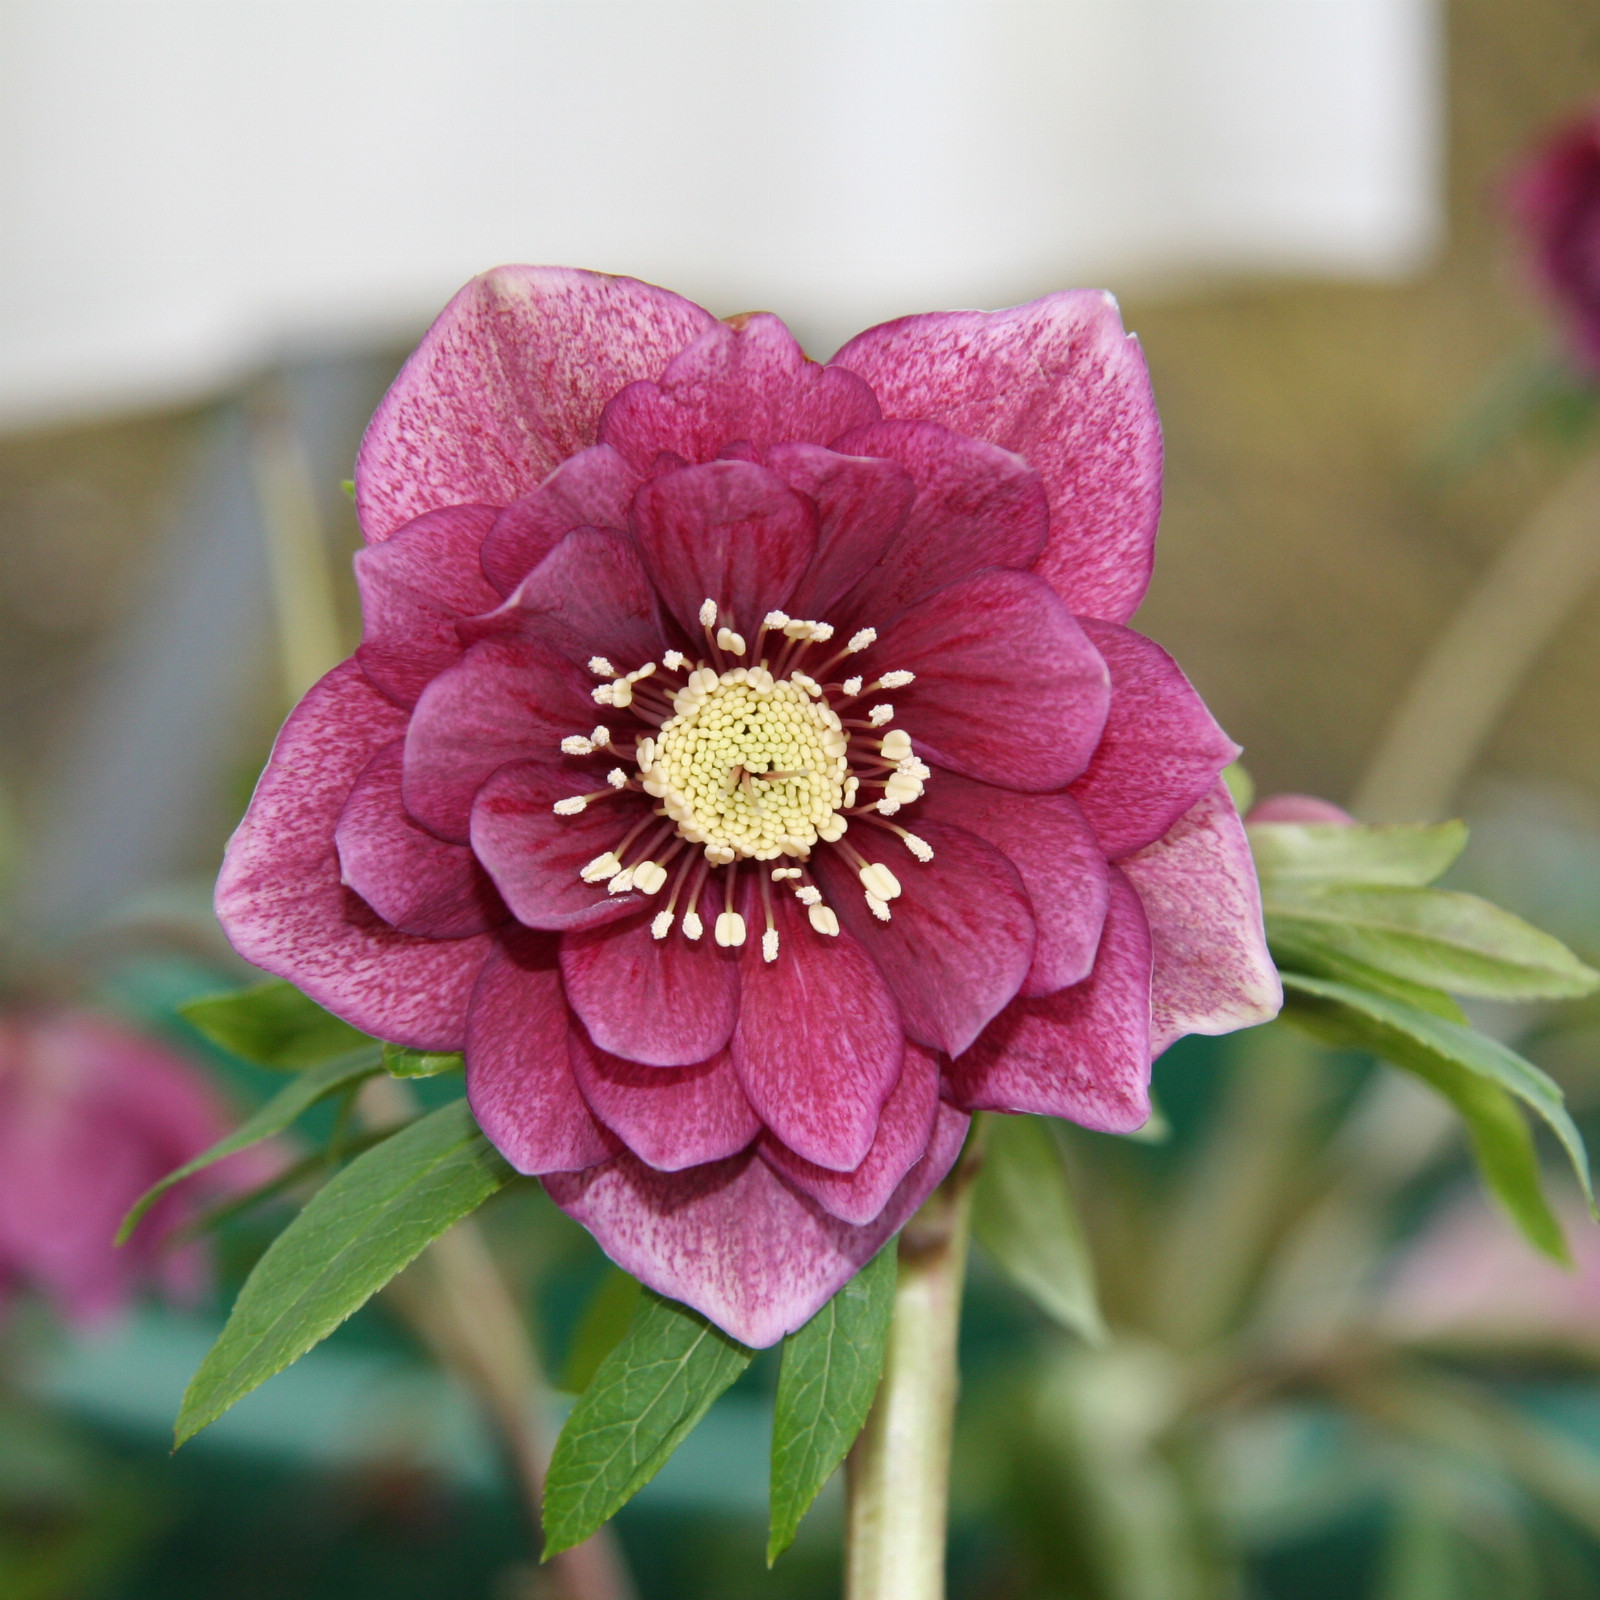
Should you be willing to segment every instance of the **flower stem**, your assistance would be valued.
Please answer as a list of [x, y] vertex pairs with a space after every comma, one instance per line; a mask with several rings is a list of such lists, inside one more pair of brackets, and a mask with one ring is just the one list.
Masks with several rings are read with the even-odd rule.
[[958, 1382], [957, 1355], [958, 1327], [969, 1234], [971, 1190], [981, 1159], [981, 1123], [977, 1123], [955, 1168], [906, 1226], [899, 1241], [899, 1272], [884, 1373], [876, 1400], [847, 1463], [846, 1600], [943, 1600], [951, 1441]]

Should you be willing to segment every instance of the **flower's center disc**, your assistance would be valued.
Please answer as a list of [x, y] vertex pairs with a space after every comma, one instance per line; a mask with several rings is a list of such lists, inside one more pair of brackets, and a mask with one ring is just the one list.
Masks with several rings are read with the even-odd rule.
[[778, 680], [763, 668], [740, 668], [719, 675], [706, 667], [694, 672], [672, 701], [675, 714], [664, 723], [657, 738], [640, 743], [639, 766], [646, 791], [659, 797], [682, 837], [707, 847], [708, 857], [728, 863], [738, 858], [772, 859], [780, 855], [804, 856], [819, 840], [838, 839], [846, 829], [839, 811], [846, 802], [848, 744], [838, 715], [823, 701], [821, 688], [801, 674]]

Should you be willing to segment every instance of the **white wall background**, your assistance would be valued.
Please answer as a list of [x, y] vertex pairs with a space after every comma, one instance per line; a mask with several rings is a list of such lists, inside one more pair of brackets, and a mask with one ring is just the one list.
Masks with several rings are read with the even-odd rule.
[[1013, 302], [1055, 286], [1234, 270], [1390, 275], [1416, 267], [1437, 235], [1435, 13], [1428, 0], [8, 0], [0, 8], [0, 426], [202, 393], [286, 343], [393, 336], [416, 330], [467, 276], [501, 260], [550, 261], [629, 272], [678, 287], [721, 312], [762, 307], [782, 312], [820, 355], [866, 324], [914, 309]]

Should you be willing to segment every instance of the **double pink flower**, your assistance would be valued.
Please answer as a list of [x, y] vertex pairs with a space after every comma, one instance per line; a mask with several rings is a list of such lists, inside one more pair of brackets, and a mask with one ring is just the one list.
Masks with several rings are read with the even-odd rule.
[[1272, 1016], [1279, 1002], [1246, 841], [1218, 772], [1237, 752], [1168, 655], [1127, 626], [1150, 571], [1160, 486], [1160, 437], [1143, 359], [1103, 294], [1062, 293], [1007, 312], [915, 316], [868, 331], [819, 366], [769, 314], [720, 321], [682, 298], [635, 281], [559, 269], [503, 268], [474, 281], [446, 308], [377, 411], [357, 462], [364, 642], [289, 718], [223, 870], [217, 907], [237, 949], [368, 1032], [418, 1048], [466, 1051], [468, 1096], [484, 1131], [633, 1273], [756, 1346], [799, 1326], [891, 1236], [953, 1164], [974, 1108], [1040, 1112], [1119, 1132], [1145, 1121], [1150, 1059], [1183, 1032], [1222, 1032]]

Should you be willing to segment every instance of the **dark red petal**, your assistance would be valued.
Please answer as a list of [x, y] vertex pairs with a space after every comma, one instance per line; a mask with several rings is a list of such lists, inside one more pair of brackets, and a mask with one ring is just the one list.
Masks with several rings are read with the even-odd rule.
[[602, 406], [627, 383], [656, 376], [703, 330], [717, 325], [708, 312], [667, 291], [629, 279], [561, 268], [506, 266], [477, 277], [456, 295], [424, 337], [380, 405], [364, 437], [356, 467], [357, 504], [368, 541], [381, 541], [414, 517], [448, 504], [508, 505], [532, 489], [566, 458], [594, 444]]
[[638, 478], [611, 448], [599, 444], [564, 461], [539, 487], [503, 509], [483, 543], [481, 554], [482, 571], [500, 595], [510, 595], [566, 534], [578, 527], [626, 529], [628, 509]]
[[1225, 784], [1220, 780], [1162, 839], [1118, 863], [1142, 899], [1154, 942], [1153, 1051], [1158, 1055], [1177, 1038], [1189, 1033], [1222, 1034], [1270, 1020], [1282, 1006], [1281, 984], [1264, 939], [1259, 888], [1248, 842]]
[[490, 614], [461, 625], [461, 636], [468, 644], [484, 638], [501, 638], [545, 645], [584, 669], [592, 658], [600, 655], [625, 673], [659, 657], [665, 646], [655, 594], [632, 539], [624, 533], [600, 528], [579, 528], [566, 535], [502, 606]]
[[1032, 965], [1019, 993], [1025, 996], [1047, 994], [1081, 981], [1092, 969], [1107, 903], [1107, 865], [1095, 835], [1075, 803], [1065, 794], [1025, 795], [936, 771], [914, 813], [895, 818], [916, 833], [923, 819], [960, 826], [1002, 851], [1017, 869], [1032, 904], [1037, 934]]
[[403, 806], [401, 795], [403, 740], [398, 738], [377, 753], [358, 776], [339, 815], [334, 836], [343, 880], [386, 922], [402, 932], [440, 939], [453, 939], [487, 931], [508, 920], [509, 913], [488, 874], [478, 864], [470, 848], [442, 841], [416, 823]]
[[703, 637], [699, 613], [705, 598], [719, 602], [724, 622], [752, 639], [765, 613], [783, 606], [812, 559], [817, 539], [816, 513], [810, 501], [788, 488], [776, 474], [742, 461], [719, 461], [675, 471], [652, 480], [635, 497], [632, 525], [645, 566], [668, 608], [694, 640]]
[[883, 973], [899, 1004], [906, 1034], [933, 1049], [958, 1055], [1015, 995], [1030, 970], [1036, 938], [1029, 899], [1015, 867], [997, 849], [962, 829], [929, 822], [917, 830], [935, 850], [931, 863], [918, 863], [893, 837], [856, 826], [845, 837], [868, 860], [889, 865], [904, 890], [891, 904], [891, 921], [879, 922], [869, 909], [855, 871], [836, 850], [821, 847], [811, 858], [819, 883], [842, 924], [859, 939]]
[[1087, 768], [1070, 789], [1096, 831], [1106, 855], [1115, 860], [1158, 839], [1210, 789], [1219, 771], [1239, 755], [1239, 747], [1220, 729], [1195, 690], [1170, 656], [1150, 639], [1115, 624], [1084, 620], [1083, 628], [1104, 659], [1110, 674], [1111, 696], [1104, 732]]
[[763, 313], [742, 320], [740, 327], [720, 323], [699, 336], [668, 364], [658, 383], [638, 382], [622, 390], [607, 404], [599, 426], [599, 439], [614, 446], [635, 469], [645, 471], [663, 451], [693, 462], [711, 461], [727, 443], [738, 442], [763, 452], [775, 444], [797, 441], [825, 444], [848, 429], [875, 420], [880, 414], [870, 388], [853, 374], [809, 361], [779, 318]]
[[1093, 974], [1079, 984], [1042, 998], [1015, 1000], [948, 1069], [955, 1100], [966, 1108], [1038, 1113], [1061, 1117], [1100, 1131], [1127, 1133], [1143, 1125], [1149, 1116], [1152, 943], [1140, 900], [1121, 873], [1112, 868], [1109, 908]]
[[530, 928], [561, 930], [599, 926], [636, 913], [647, 901], [639, 893], [608, 894], [606, 883], [585, 883], [578, 874], [591, 860], [614, 849], [646, 812], [646, 798], [636, 793], [596, 801], [576, 816], [557, 815], [551, 808], [561, 799], [607, 786], [592, 762], [529, 761], [514, 762], [495, 773], [479, 790], [471, 814], [471, 847], [518, 920]]
[[854, 1171], [838, 1172], [803, 1159], [772, 1134], [762, 1141], [761, 1156], [791, 1183], [846, 1223], [866, 1224], [878, 1215], [906, 1173], [923, 1157], [933, 1136], [939, 1112], [940, 1073], [934, 1057], [917, 1045], [907, 1043], [900, 1078], [883, 1108], [877, 1134], [868, 1155]]
[[909, 317], [866, 331], [844, 347], [834, 361], [864, 376], [890, 416], [922, 418], [1017, 452], [1041, 472], [1050, 501], [1051, 535], [1037, 568], [1076, 613], [1123, 623], [1134, 613], [1148, 584], [1160, 507], [1161, 431], [1145, 363], [1136, 340], [1124, 334], [1114, 300], [1098, 291], [1069, 291], [1000, 312], [965, 311]]
[[1077, 623], [1048, 585], [1031, 573], [990, 570], [956, 582], [919, 602], [884, 628], [869, 655], [873, 671], [911, 670], [917, 679], [910, 687], [884, 693], [897, 709], [896, 723], [910, 734], [919, 757], [969, 777], [1027, 792], [1061, 789], [1085, 769], [1104, 728], [1109, 697], [1106, 666]]
[[915, 481], [917, 494], [904, 528], [879, 566], [849, 598], [849, 616], [854, 624], [879, 624], [933, 591], [987, 567], [1031, 568], [1045, 545], [1050, 520], [1044, 487], [1038, 473], [1021, 457], [999, 447], [962, 436], [927, 421], [883, 421], [849, 433], [835, 442], [836, 449], [859, 455], [885, 457], [901, 465]]
[[833, 607], [880, 561], [904, 524], [917, 490], [909, 475], [893, 462], [842, 455], [816, 445], [797, 443], [774, 447], [766, 456], [765, 466], [816, 505], [819, 529], [815, 557], [788, 601], [793, 616], [826, 621]]
[[345, 661], [314, 686], [287, 720], [243, 820], [230, 841], [216, 890], [216, 912], [233, 946], [244, 959], [294, 983], [311, 997], [364, 1031], [414, 1048], [449, 1051], [461, 1048], [467, 1002], [491, 942], [488, 935], [441, 941], [405, 935], [385, 924], [358, 895], [341, 883], [334, 837], [336, 821], [356, 778], [374, 754], [404, 732], [406, 715], [372, 685], [354, 661]]
[[672, 1068], [642, 1065], [599, 1050], [579, 1027], [569, 1034], [569, 1054], [577, 1082], [594, 1113], [644, 1162], [657, 1170], [672, 1172], [727, 1158], [748, 1147], [761, 1130], [761, 1123], [741, 1089], [728, 1050], [696, 1065]]
[[464, 649], [455, 627], [460, 620], [491, 610], [500, 602], [498, 594], [484, 578], [479, 559], [481, 546], [497, 515], [493, 508], [467, 505], [430, 512], [398, 530], [386, 542], [360, 550], [353, 559], [363, 612], [363, 638], [356, 657], [369, 678], [402, 706], [411, 706], [431, 678], [460, 659]]
[[563, 938], [561, 964], [568, 999], [596, 1045], [614, 1055], [656, 1067], [688, 1066], [710, 1058], [727, 1046], [739, 1010], [739, 971], [736, 953], [716, 946], [708, 932], [700, 941], [688, 941], [677, 928], [660, 941], [651, 936], [651, 916], [645, 915], [632, 923], [570, 933]]
[[472, 646], [460, 662], [435, 678], [419, 700], [406, 733], [403, 790], [406, 808], [431, 831], [459, 843], [468, 841], [471, 810], [477, 790], [501, 766], [522, 758], [555, 759], [564, 736], [587, 734], [599, 718], [589, 691], [594, 679], [546, 647], [517, 641], [483, 641]]
[[888, 1241], [950, 1170], [966, 1136], [967, 1118], [943, 1109], [927, 1154], [903, 1180], [882, 1212], [864, 1227], [843, 1222], [794, 1189], [752, 1152], [676, 1174], [658, 1173], [626, 1153], [586, 1172], [548, 1175], [543, 1183], [555, 1202], [592, 1232], [609, 1257], [657, 1292], [691, 1305], [741, 1342], [760, 1349], [801, 1326]]
[[538, 1174], [587, 1168], [613, 1154], [618, 1147], [596, 1121], [579, 1090], [567, 1056], [568, 1010], [563, 1000], [553, 937], [520, 933], [490, 956], [474, 993], [469, 1014], [466, 1049], [466, 1087], [471, 1110], [487, 1137], [519, 1172]]
[[735, 1069], [755, 1111], [779, 1139], [809, 1161], [837, 1171], [854, 1171], [872, 1148], [882, 1108], [900, 1075], [904, 1041], [895, 1001], [872, 959], [847, 931], [830, 938], [814, 931], [798, 902], [782, 892], [772, 900], [779, 954], [774, 962], [764, 960], [760, 903], [752, 894], [744, 910], [749, 935], [743, 948], [739, 1018], [731, 1043]]

